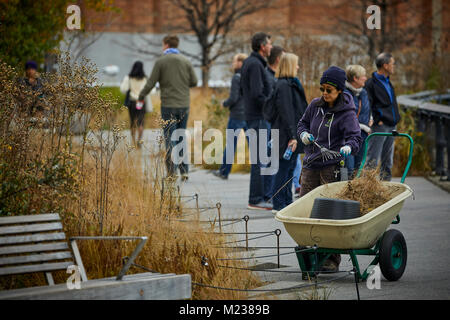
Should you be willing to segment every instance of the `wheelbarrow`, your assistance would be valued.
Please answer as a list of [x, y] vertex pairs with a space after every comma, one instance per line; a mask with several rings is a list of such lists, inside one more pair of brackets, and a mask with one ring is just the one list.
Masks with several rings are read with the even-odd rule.
[[[368, 141], [377, 136], [407, 137], [410, 143], [409, 157], [400, 183], [383, 181], [382, 184], [391, 189], [392, 199], [362, 216], [357, 218], [344, 220], [316, 219], [310, 217], [315, 199], [319, 197], [336, 198], [346, 185], [347, 181], [331, 183], [320, 186], [277, 213], [275, 218], [284, 224], [286, 230], [298, 245], [296, 252], [303, 279], [315, 277], [325, 261], [333, 254], [349, 254], [351, 259], [357, 281], [367, 279], [373, 267], [378, 264], [384, 277], [390, 281], [395, 281], [401, 278], [405, 270], [407, 259], [407, 248], [405, 240], [401, 232], [394, 229], [387, 230], [390, 224], [398, 224], [400, 220], [399, 213], [403, 206], [405, 200], [413, 194], [412, 189], [404, 183], [406, 176], [411, 164], [414, 143], [410, 135], [394, 132], [390, 133], [373, 133], [366, 139], [364, 147], [364, 156], [357, 174], [359, 178], [366, 161]], [[357, 256], [361, 255], [374, 257], [366, 269], [361, 272]]]

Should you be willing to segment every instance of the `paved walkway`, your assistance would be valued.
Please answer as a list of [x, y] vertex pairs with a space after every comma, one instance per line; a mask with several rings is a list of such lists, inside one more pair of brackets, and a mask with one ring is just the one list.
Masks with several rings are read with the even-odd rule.
[[[389, 282], [382, 277], [381, 289], [368, 290], [365, 282], [359, 284], [360, 299], [450, 299], [450, 197], [448, 193], [422, 177], [408, 177], [405, 182], [415, 191], [415, 201], [411, 198], [406, 201], [401, 213], [401, 223], [390, 227], [400, 230], [405, 237], [408, 249], [408, 258], [405, 273], [399, 281]], [[199, 194], [199, 207], [212, 207], [221, 202], [221, 216], [223, 220], [242, 219], [245, 215], [249, 217], [248, 232], [269, 232], [281, 229], [280, 241], [281, 251], [280, 262], [283, 268], [277, 269], [277, 257], [256, 258], [248, 264], [285, 271], [300, 271], [293, 248], [297, 245], [287, 233], [282, 223], [275, 220], [271, 212], [246, 210], [249, 188], [249, 174], [231, 174], [226, 182], [208, 172], [191, 166], [191, 170], [188, 182], [180, 183], [182, 195], [189, 196]], [[287, 288], [304, 284], [299, 273], [288, 273], [257, 271], [261, 279], [271, 283], [265, 289]], [[325, 293], [329, 299], [357, 299], [355, 284], [351, 276], [344, 278], [325, 285], [326, 290], [318, 293]], [[249, 241], [249, 247], [273, 247], [270, 249], [249, 250], [249, 254], [255, 257], [276, 254], [276, 236], [264, 234], [249, 235], [249, 239], [258, 238]], [[148, 155], [159, 133], [154, 130], [144, 130], [145, 147], [141, 153], [144, 159], [148, 159]], [[245, 222], [239, 222], [224, 227], [223, 232], [245, 232]], [[217, 220], [217, 209], [201, 212], [201, 220]], [[343, 255], [340, 270], [351, 270], [352, 266], [348, 255]], [[296, 293], [274, 295], [279, 299], [297, 299], [301, 296]], [[361, 268], [365, 268], [371, 260], [371, 257], [359, 257]], [[337, 275], [320, 275], [319, 281], [331, 280]], [[244, 235], [238, 235], [235, 240], [244, 240]], [[195, 202], [191, 201], [185, 206], [194, 206]], [[234, 244], [245, 246], [245, 241]], [[224, 221], [223, 224], [229, 224], [234, 221]]]
[[[390, 227], [398, 229], [404, 234], [408, 249], [408, 260], [406, 270], [402, 278], [396, 282], [388, 282], [382, 276], [381, 289], [368, 290], [365, 282], [359, 283], [360, 299], [450, 299], [450, 199], [449, 194], [421, 177], [410, 177], [405, 181], [415, 191], [415, 200], [408, 198], [401, 212], [401, 224]], [[249, 264], [287, 271], [299, 271], [298, 263], [292, 248], [297, 245], [285, 231], [283, 224], [275, 220], [271, 212], [247, 210], [249, 174], [231, 174], [228, 180], [221, 180], [207, 171], [194, 168], [191, 172], [189, 180], [181, 185], [183, 195], [199, 194], [199, 207], [211, 207], [220, 201], [222, 219], [239, 219], [249, 215], [248, 232], [281, 230], [280, 247], [289, 247], [279, 251], [288, 254], [279, 256], [282, 268], [277, 269], [277, 257], [256, 258]], [[325, 291], [320, 290], [321, 295], [325, 292], [329, 299], [357, 299], [355, 284], [351, 275], [347, 277], [325, 285]], [[299, 273], [258, 272], [262, 279], [272, 283], [264, 288], [285, 288], [305, 284]], [[272, 235], [249, 241], [249, 247], [276, 246], [276, 236]], [[245, 232], [244, 221], [223, 227], [223, 231]], [[250, 251], [254, 257], [276, 254], [276, 249], [259, 249]], [[348, 255], [343, 255], [340, 270], [351, 270], [352, 266]], [[217, 218], [217, 210], [209, 210], [201, 213], [201, 220]], [[301, 296], [297, 293], [277, 294], [278, 299], [297, 299]], [[319, 281], [332, 279], [337, 275], [320, 275]], [[359, 260], [362, 266], [366, 266], [372, 259], [365, 257]], [[239, 235], [235, 240], [243, 240], [245, 236]], [[248, 235], [251, 239], [262, 235]], [[245, 242], [240, 242], [235, 245], [245, 245]], [[227, 221], [223, 225], [231, 223]]]

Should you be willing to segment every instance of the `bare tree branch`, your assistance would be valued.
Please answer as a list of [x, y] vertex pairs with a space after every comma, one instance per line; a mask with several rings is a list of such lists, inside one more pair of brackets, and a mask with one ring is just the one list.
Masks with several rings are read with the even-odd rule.
[[187, 56], [201, 63], [203, 85], [206, 86], [209, 79], [209, 71], [213, 63], [217, 62], [219, 58], [235, 51], [234, 41], [229, 41], [230, 35], [237, 21], [244, 17], [252, 14], [272, 6], [274, 0], [268, 0], [266, 1], [254, 0], [245, 1], [239, 0], [168, 0], [171, 5], [183, 12], [184, 18], [181, 23], [173, 25], [169, 24], [166, 29], [173, 32], [184, 33], [189, 33], [193, 32], [201, 49], [201, 56], [187, 53], [183, 53]]

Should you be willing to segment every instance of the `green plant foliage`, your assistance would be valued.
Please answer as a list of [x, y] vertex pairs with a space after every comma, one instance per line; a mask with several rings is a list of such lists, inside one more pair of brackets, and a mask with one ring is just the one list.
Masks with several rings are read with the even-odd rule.
[[115, 109], [118, 110], [123, 106], [125, 98], [125, 95], [121, 93], [119, 87], [100, 87], [99, 90], [100, 97], [104, 98], [108, 97], [112, 99], [118, 103], [115, 105]]
[[[63, 38], [63, 34], [66, 26], [66, 20], [69, 16], [66, 11], [68, 6], [75, 3], [69, 0], [36, 1], [34, 0], [0, 0], [0, 59], [12, 66], [23, 68], [24, 63], [28, 60], [34, 60], [39, 63], [43, 62], [46, 53], [51, 52], [56, 49]], [[118, 9], [113, 6], [110, 0], [106, 1], [100, 0], [85, 0], [83, 2], [86, 8], [100, 12], [111, 10], [118, 13]], [[83, 30], [83, 17], [81, 17], [82, 27]]]
[[[83, 165], [86, 151], [98, 158], [99, 170], [102, 170], [109, 164], [119, 139], [119, 128], [111, 122], [117, 105], [110, 93], [100, 94], [98, 86], [93, 85], [96, 80], [96, 68], [85, 59], [79, 64], [71, 62], [68, 55], [58, 58], [59, 70], [55, 73], [42, 73], [41, 77], [43, 85], [42, 92], [33, 92], [23, 85], [18, 72], [6, 63], [0, 63], [0, 96], [3, 104], [0, 110], [0, 216], [48, 212], [65, 213], [65, 204], [80, 195], [80, 181], [83, 177], [80, 173], [83, 169]], [[85, 124], [82, 134], [81, 147], [75, 140], [70, 128], [73, 123]], [[109, 171], [103, 170], [99, 181], [103, 183]], [[98, 129], [109, 123], [111, 130], [106, 132]], [[36, 105], [43, 109], [38, 112]], [[94, 133], [88, 138], [89, 131]]]
[[22, 66], [25, 61], [31, 59], [42, 62], [45, 54], [55, 48], [62, 39], [66, 18], [66, 8], [69, 1], [65, 0], [39, 1], [27, 0], [0, 0], [0, 17], [2, 22], [0, 26], [0, 59], [13, 66]]
[[[416, 130], [416, 120], [414, 111], [409, 109], [405, 111], [400, 111], [402, 119], [397, 128], [398, 132], [410, 134], [414, 142], [413, 157], [409, 175], [428, 175], [431, 171], [431, 167], [430, 165], [431, 159], [426, 147], [427, 142], [425, 137], [422, 132]], [[404, 138], [397, 138], [395, 141], [395, 151], [394, 158], [393, 175], [398, 176], [402, 175], [408, 161], [409, 149], [409, 141]]]
[[441, 73], [438, 66], [434, 64], [430, 69], [430, 73], [426, 82], [425, 86], [427, 90], [436, 90], [440, 88], [441, 77]]
[[206, 107], [208, 111], [208, 120], [207, 124], [208, 128], [213, 128], [223, 130], [223, 132], [226, 127], [229, 114], [229, 109], [222, 106], [222, 103], [213, 95], [210, 103], [206, 104]]

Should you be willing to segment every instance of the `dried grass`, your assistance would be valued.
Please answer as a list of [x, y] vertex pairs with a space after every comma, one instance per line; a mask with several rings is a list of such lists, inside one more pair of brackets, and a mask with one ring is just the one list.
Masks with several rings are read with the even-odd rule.
[[[225, 236], [210, 232], [218, 230], [213, 227], [205, 228], [194, 222], [189, 223], [176, 221], [185, 210], [177, 200], [177, 189], [174, 183], [166, 180], [163, 193], [161, 193], [161, 178], [159, 182], [147, 174], [142, 174], [142, 163], [139, 155], [136, 151], [129, 154], [119, 151], [113, 162], [109, 189], [111, 202], [109, 206], [110, 210], [105, 220], [105, 235], [131, 235], [148, 236], [148, 241], [135, 263], [161, 273], [189, 273], [192, 277], [192, 281], [209, 285], [246, 289], [260, 285], [260, 280], [248, 271], [238, 271], [218, 266], [245, 267], [245, 263], [238, 261], [220, 261], [217, 259], [229, 257], [229, 252], [222, 248], [217, 248], [218, 244], [229, 241]], [[121, 265], [121, 258], [130, 254], [135, 243], [103, 242], [85, 242], [80, 247], [88, 274], [92, 278], [111, 276], [117, 273]], [[88, 213], [95, 207], [95, 199], [89, 199], [82, 217], [68, 218], [66, 223], [68, 234], [96, 234], [97, 229], [95, 216]], [[246, 299], [246, 292], [216, 290], [193, 286], [193, 299]], [[91, 174], [85, 181], [85, 195], [94, 194]], [[151, 166], [164, 166], [163, 161], [157, 157]], [[208, 266], [202, 265], [202, 257], [208, 257]], [[159, 167], [146, 168], [147, 172], [155, 172]], [[131, 272], [142, 272], [145, 270], [133, 268]], [[184, 220], [191, 219], [195, 220], [195, 216], [187, 216]], [[87, 161], [87, 168], [94, 166]]]
[[346, 186], [337, 196], [339, 199], [356, 201], [360, 202], [360, 209], [361, 217], [393, 198], [393, 189], [385, 186], [380, 179], [380, 173], [378, 168], [376, 169], [364, 169], [359, 177], [349, 181]]
[[[179, 190], [174, 182], [165, 178], [164, 151], [151, 155], [147, 165], [142, 164], [142, 153], [127, 145], [122, 133], [121, 118], [116, 116], [117, 100], [110, 95], [100, 96], [98, 87], [91, 85], [96, 73], [88, 64], [74, 65], [68, 60], [61, 60], [61, 73], [53, 75], [44, 75], [48, 78], [47, 95], [40, 100], [48, 107], [49, 130], [43, 129], [40, 120], [32, 123], [22, 96], [35, 98], [34, 94], [24, 95], [23, 90], [17, 83], [18, 73], [0, 61], [0, 91], [4, 104], [0, 111], [0, 204], [0, 216], [56, 212], [60, 213], [67, 236], [148, 236], [148, 241], [135, 262], [159, 273], [191, 274], [192, 281], [208, 285], [244, 289], [250, 289], [260, 285], [261, 281], [249, 271], [232, 269], [227, 267], [247, 267], [246, 262], [235, 260], [218, 260], [235, 256], [228, 250], [218, 247], [221, 243], [232, 240], [223, 235], [209, 232], [218, 230], [211, 225], [208, 229], [196, 222], [184, 223], [176, 221], [186, 210], [178, 198]], [[130, 255], [136, 243], [128, 241], [83, 241], [78, 243], [89, 279], [97, 279], [116, 275], [122, 266], [122, 258]], [[43, 273], [0, 277], [0, 290], [46, 285]], [[192, 299], [247, 299], [246, 292], [218, 290], [193, 285]], [[68, 128], [76, 111], [87, 115], [87, 127], [82, 136], [74, 137], [69, 130], [57, 130]], [[62, 271], [53, 274], [56, 283], [64, 283], [69, 275]], [[202, 265], [202, 257], [208, 257], [208, 266]], [[130, 272], [146, 272], [133, 266]]]

